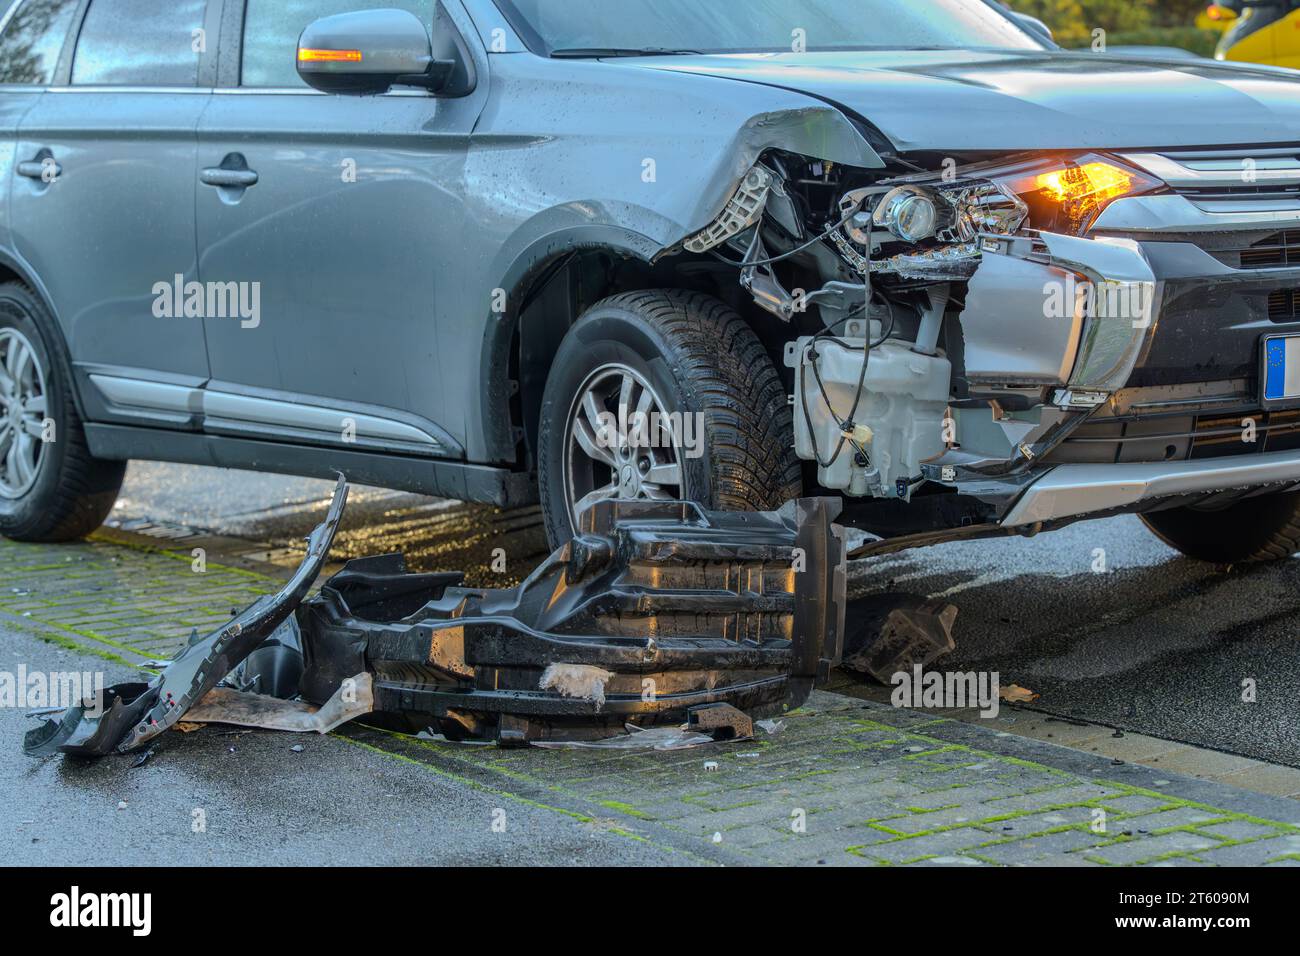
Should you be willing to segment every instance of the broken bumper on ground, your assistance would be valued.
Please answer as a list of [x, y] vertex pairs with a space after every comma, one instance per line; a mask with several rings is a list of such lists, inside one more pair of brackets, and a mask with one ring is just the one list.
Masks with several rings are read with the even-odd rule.
[[629, 724], [682, 723], [698, 708], [727, 703], [756, 718], [799, 706], [840, 661], [844, 641], [846, 548], [835, 499], [796, 500], [780, 513], [709, 513], [690, 503], [605, 502], [587, 512], [580, 534], [513, 590], [459, 588], [460, 575], [407, 573], [400, 555], [352, 561], [310, 601], [302, 602], [325, 563], [347, 496], [341, 479], [328, 518], [311, 536], [307, 558], [289, 583], [204, 640], [196, 640], [151, 683], [110, 687], [101, 707], [77, 707], [26, 735], [25, 752], [36, 757], [60, 752], [96, 757], [140, 748], [174, 725], [296, 613], [304, 665], [294, 694], [330, 713], [340, 712], [339, 701], [354, 702], [358, 675], [365, 677], [375, 713], [411, 729], [436, 728], [449, 737], [486, 739], [508, 744], [607, 736]]

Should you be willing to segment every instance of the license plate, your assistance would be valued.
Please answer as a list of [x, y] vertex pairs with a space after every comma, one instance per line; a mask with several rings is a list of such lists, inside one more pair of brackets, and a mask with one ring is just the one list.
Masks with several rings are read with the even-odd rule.
[[1266, 403], [1290, 402], [1300, 400], [1300, 335], [1266, 336], [1263, 345], [1263, 398]]

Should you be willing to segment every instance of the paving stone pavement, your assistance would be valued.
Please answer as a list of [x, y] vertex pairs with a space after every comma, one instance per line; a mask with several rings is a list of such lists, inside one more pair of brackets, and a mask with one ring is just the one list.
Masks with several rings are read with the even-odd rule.
[[[748, 741], [682, 751], [514, 750], [440, 743], [351, 724], [335, 736], [438, 773], [681, 852], [697, 862], [820, 865], [1295, 865], [1300, 863], [1300, 804], [1185, 778], [1155, 780], [1155, 772], [965, 723], [829, 693], [816, 693], [806, 707], [785, 716], [780, 732]], [[133, 664], [177, 651], [194, 628], [206, 633], [280, 582], [273, 577], [209, 562], [200, 574], [190, 553], [100, 539], [59, 547], [0, 543], [0, 619], [69, 648]]]

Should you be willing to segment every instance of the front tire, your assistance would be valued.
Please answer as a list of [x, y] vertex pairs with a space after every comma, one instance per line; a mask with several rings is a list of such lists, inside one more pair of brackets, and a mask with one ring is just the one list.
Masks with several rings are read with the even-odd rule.
[[1246, 499], [1219, 510], [1200, 510], [1182, 507], [1142, 515], [1142, 520], [1157, 537], [1186, 556], [1206, 562], [1220, 564], [1259, 563], [1286, 559], [1300, 551], [1300, 493], [1269, 495]]
[[[657, 290], [620, 294], [598, 303], [580, 318], [562, 341], [548, 379], [540, 417], [539, 480], [543, 517], [553, 547], [572, 537], [579, 510], [605, 497], [698, 501], [711, 510], [772, 510], [801, 494], [801, 466], [793, 450], [793, 415], [777, 370], [755, 333], [734, 310], [709, 295], [678, 290]], [[655, 412], [677, 427], [671, 432], [643, 427]]]
[[99, 527], [114, 505], [124, 477], [126, 463], [97, 460], [90, 455], [75, 404], [66, 363], [56, 360], [48, 337], [54, 334], [53, 319], [38, 298], [22, 283], [0, 284], [0, 536], [24, 542], [60, 542], [81, 539]]

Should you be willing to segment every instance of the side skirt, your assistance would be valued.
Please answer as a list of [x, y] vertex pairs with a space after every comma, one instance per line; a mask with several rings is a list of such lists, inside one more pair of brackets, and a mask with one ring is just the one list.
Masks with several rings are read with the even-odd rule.
[[500, 468], [371, 452], [278, 443], [162, 429], [87, 423], [84, 427], [92, 456], [109, 460], [143, 460], [205, 465], [329, 479], [343, 473], [350, 482], [466, 501], [490, 503], [500, 507], [518, 507], [538, 501], [536, 486], [529, 475]]

